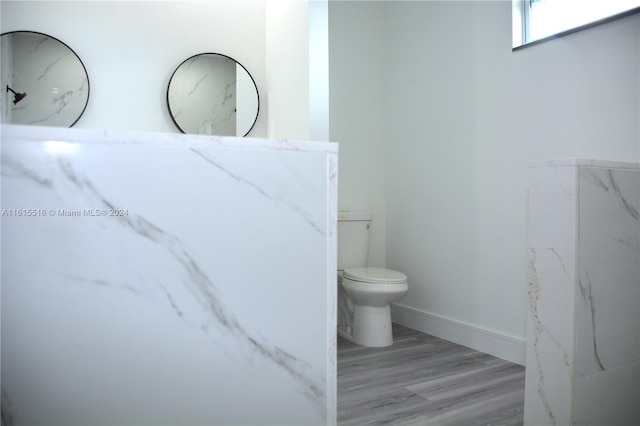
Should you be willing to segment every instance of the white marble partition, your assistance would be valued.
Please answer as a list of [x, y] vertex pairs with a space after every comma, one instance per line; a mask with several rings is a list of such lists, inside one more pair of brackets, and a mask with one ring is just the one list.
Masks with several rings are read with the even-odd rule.
[[336, 420], [336, 283], [337, 145], [329, 143], [280, 141], [163, 134], [123, 133], [37, 127], [3, 126], [2, 131], [2, 307], [1, 368], [3, 425], [95, 425], [334, 424]]
[[638, 215], [640, 208], [640, 164], [585, 160], [554, 160], [532, 164], [530, 171], [530, 233], [529, 304], [524, 421], [527, 425], [565, 425], [640, 424], [640, 223]]

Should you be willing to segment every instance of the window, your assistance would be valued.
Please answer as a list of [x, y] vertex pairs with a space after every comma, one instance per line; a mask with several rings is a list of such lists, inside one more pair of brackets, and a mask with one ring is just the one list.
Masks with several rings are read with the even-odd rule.
[[513, 48], [552, 37], [566, 34], [599, 23], [640, 11], [640, 0], [513, 0]]

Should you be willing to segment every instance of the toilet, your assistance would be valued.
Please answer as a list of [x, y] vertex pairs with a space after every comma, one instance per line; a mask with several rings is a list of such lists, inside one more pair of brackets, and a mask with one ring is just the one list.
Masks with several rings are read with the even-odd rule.
[[358, 345], [369, 347], [385, 347], [393, 344], [390, 304], [402, 298], [408, 292], [407, 276], [403, 273], [390, 269], [375, 267], [367, 267], [367, 262], [372, 214], [365, 212], [338, 212], [338, 334]]

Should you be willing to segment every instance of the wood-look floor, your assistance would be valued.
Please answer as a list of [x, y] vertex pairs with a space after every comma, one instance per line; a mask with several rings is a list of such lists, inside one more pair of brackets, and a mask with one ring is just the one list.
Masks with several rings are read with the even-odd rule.
[[367, 348], [358, 346], [342, 338], [338, 337], [338, 375], [337, 384], [338, 426], [382, 424], [403, 425], [522, 425], [524, 400], [524, 367], [494, 357], [399, 325], [393, 324], [394, 344], [386, 348]]

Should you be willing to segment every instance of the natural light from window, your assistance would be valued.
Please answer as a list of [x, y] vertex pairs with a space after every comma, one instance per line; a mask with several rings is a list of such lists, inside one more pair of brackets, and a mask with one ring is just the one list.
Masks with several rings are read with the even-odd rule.
[[515, 47], [551, 36], [601, 20], [640, 7], [640, 0], [513, 0], [513, 46]]

